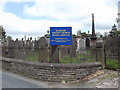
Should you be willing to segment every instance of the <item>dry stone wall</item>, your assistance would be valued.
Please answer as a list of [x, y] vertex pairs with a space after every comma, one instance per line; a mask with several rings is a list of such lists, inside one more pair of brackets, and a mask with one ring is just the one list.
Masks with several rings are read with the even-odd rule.
[[83, 78], [100, 69], [102, 69], [102, 65], [99, 63], [91, 63], [75, 64], [63, 64], [53, 63], [55, 64], [51, 63], [42, 63], [26, 61], [13, 59], [5, 58], [1, 58], [2, 62], [2, 66], [3, 70], [8, 70], [8, 71], [24, 75], [35, 79], [40, 80], [54, 82], [60, 82], [65, 81], [67, 82], [79, 80]]

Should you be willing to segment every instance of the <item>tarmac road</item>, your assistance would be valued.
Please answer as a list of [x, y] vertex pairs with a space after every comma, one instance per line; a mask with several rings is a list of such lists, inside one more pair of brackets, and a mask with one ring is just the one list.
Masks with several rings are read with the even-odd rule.
[[2, 74], [0, 72], [0, 78], [2, 75], [2, 88], [48, 88], [50, 87], [46, 84], [41, 82], [39, 82], [35, 80], [30, 79], [20, 76], [16, 75], [12, 73], [6, 72], [3, 71]]

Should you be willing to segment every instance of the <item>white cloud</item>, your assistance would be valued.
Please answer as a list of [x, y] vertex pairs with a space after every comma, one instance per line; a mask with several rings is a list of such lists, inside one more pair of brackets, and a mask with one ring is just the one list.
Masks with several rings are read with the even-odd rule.
[[[72, 26], [73, 28], [73, 33], [77, 33], [75, 32], [80, 29], [84, 29], [84, 27], [89, 27], [89, 29], [85, 31], [91, 30], [91, 14], [94, 13], [95, 15], [96, 32], [100, 32], [102, 33], [106, 31], [110, 30], [111, 26], [115, 23], [115, 19], [117, 16], [117, 7], [115, 3], [118, 1], [113, 0], [2, 0], [2, 1], [0, 0], [0, 25], [4, 25], [5, 28], [7, 33], [10, 35], [15, 35], [17, 36], [19, 34], [23, 35], [40, 36], [46, 34], [46, 31], [50, 28], [48, 27], [57, 26]], [[8, 2], [32, 2], [34, 1], [35, 3], [32, 7], [27, 5], [24, 8], [24, 14], [25, 14], [30, 17], [31, 17], [31, 19], [23, 19], [19, 17], [12, 13], [4, 12], [5, 4]], [[49, 20], [33, 20], [32, 21], [32, 17], [45, 17], [56, 20], [57, 21]]]
[[91, 18], [91, 13], [94, 13], [95, 14], [95, 18], [97, 23], [101, 23], [101, 25], [105, 24], [110, 25], [114, 23], [115, 19], [117, 16], [117, 10], [115, 9], [118, 9], [114, 6], [116, 2], [115, 0], [70, 0], [72, 1], [66, 0], [35, 0], [36, 3], [31, 7], [27, 6], [26, 4], [25, 9], [24, 13], [25, 13], [30, 16], [33, 17], [31, 16], [36, 16], [40, 17], [45, 16], [51, 18], [53, 18], [57, 20], [62, 21], [80, 22], [84, 24], [86, 24]]
[[14, 35], [16, 38], [19, 34], [20, 35], [24, 36], [22, 35], [35, 36], [40, 36], [46, 34], [47, 30], [51, 27], [60, 26], [72, 26], [73, 30], [73, 33], [76, 33], [76, 29], [77, 31], [80, 27], [81, 26], [82, 28], [82, 24], [77, 23], [63, 22], [52, 21], [46, 20], [28, 20], [22, 19], [18, 17], [13, 14], [9, 13], [4, 13], [6, 12], [0, 14], [0, 18], [1, 22], [0, 20], [0, 25], [3, 25], [6, 30], [7, 34], [12, 35]]
[[0, 0], [0, 2], [4, 3], [11, 2], [33, 2], [35, 0]]

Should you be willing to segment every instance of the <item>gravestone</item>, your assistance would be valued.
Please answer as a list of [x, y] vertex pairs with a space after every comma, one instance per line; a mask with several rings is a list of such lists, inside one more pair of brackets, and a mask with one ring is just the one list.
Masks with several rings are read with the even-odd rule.
[[7, 48], [8, 52], [7, 57], [12, 58], [14, 58], [14, 47], [15, 45], [13, 40], [7, 40]]
[[48, 43], [45, 37], [41, 37], [39, 40], [39, 61], [42, 62], [48, 62]]
[[90, 46], [90, 39], [88, 38], [86, 38], [86, 48], [89, 48]]
[[59, 46], [57, 45], [51, 45], [50, 48], [50, 61], [48, 62], [53, 63], [59, 63]]
[[77, 42], [75, 38], [73, 38], [72, 41], [72, 45], [70, 47], [70, 56], [72, 57], [76, 57], [76, 52], [77, 46]]
[[23, 61], [26, 57], [25, 46], [25, 45], [23, 40], [22, 40], [18, 42], [19, 44], [19, 59], [23, 59]]
[[33, 55], [34, 51], [33, 53], [33, 41], [31, 39], [29, 42], [29, 55]]
[[39, 47], [38, 42], [35, 38], [34, 44], [34, 48], [35, 52], [38, 51]]
[[28, 39], [24, 45], [25, 45], [24, 48], [25, 46], [26, 57], [28, 57], [32, 55], [34, 50], [33, 47], [33, 42], [31, 38], [29, 41], [29, 37]]
[[85, 39], [84, 38], [80, 38], [78, 41], [78, 45], [77, 50], [79, 53], [85, 53], [86, 43]]
[[98, 61], [102, 63], [102, 56], [103, 50], [102, 52], [103, 44], [104, 43], [98, 42], [96, 44], [96, 61]]
[[15, 48], [14, 46], [15, 50], [15, 57], [13, 58], [19, 59], [19, 42], [17, 38], [15, 41]]
[[66, 45], [61, 45], [60, 48], [60, 57], [63, 58], [66, 56], [68, 56], [69, 52], [68, 54], [68, 46]]
[[30, 56], [29, 55], [29, 40], [27, 40], [25, 44], [25, 47], [26, 57]]
[[6, 57], [6, 49], [7, 45], [6, 47], [6, 42], [5, 42], [1, 44], [2, 50], [2, 56], [5, 57]]
[[119, 55], [119, 37], [117, 36], [109, 36], [107, 37], [106, 37], [104, 41], [105, 41], [105, 44], [106, 48], [105, 46], [106, 52], [106, 57], [109, 58], [114, 59], [118, 59]]

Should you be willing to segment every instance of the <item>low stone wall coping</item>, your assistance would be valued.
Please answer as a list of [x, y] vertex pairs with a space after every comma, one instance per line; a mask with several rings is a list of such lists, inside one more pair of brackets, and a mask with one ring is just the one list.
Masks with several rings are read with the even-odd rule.
[[[18, 59], [20, 60], [16, 59], [4, 58], [2, 58], [2, 62], [4, 59], [4, 61], [11, 62], [17, 62], [15, 63], [19, 62], [17, 63], [23, 63], [27, 64], [38, 65], [36, 66], [40, 65], [38, 66], [44, 66], [45, 68], [45, 66], [49, 67], [47, 66], [52, 67], [66, 67], [66, 68], [68, 67], [71, 68], [69, 67], [74, 68], [72, 67], [77, 68], [82, 68], [95, 67], [102, 66], [102, 64], [98, 62], [90, 63], [78, 63], [80, 64], [74, 63], [69, 63], [65, 64], [61, 63], [45, 63], [35, 62], [24, 60], [22, 60]], [[0, 58], [0, 60], [1, 60], [1, 59]]]

